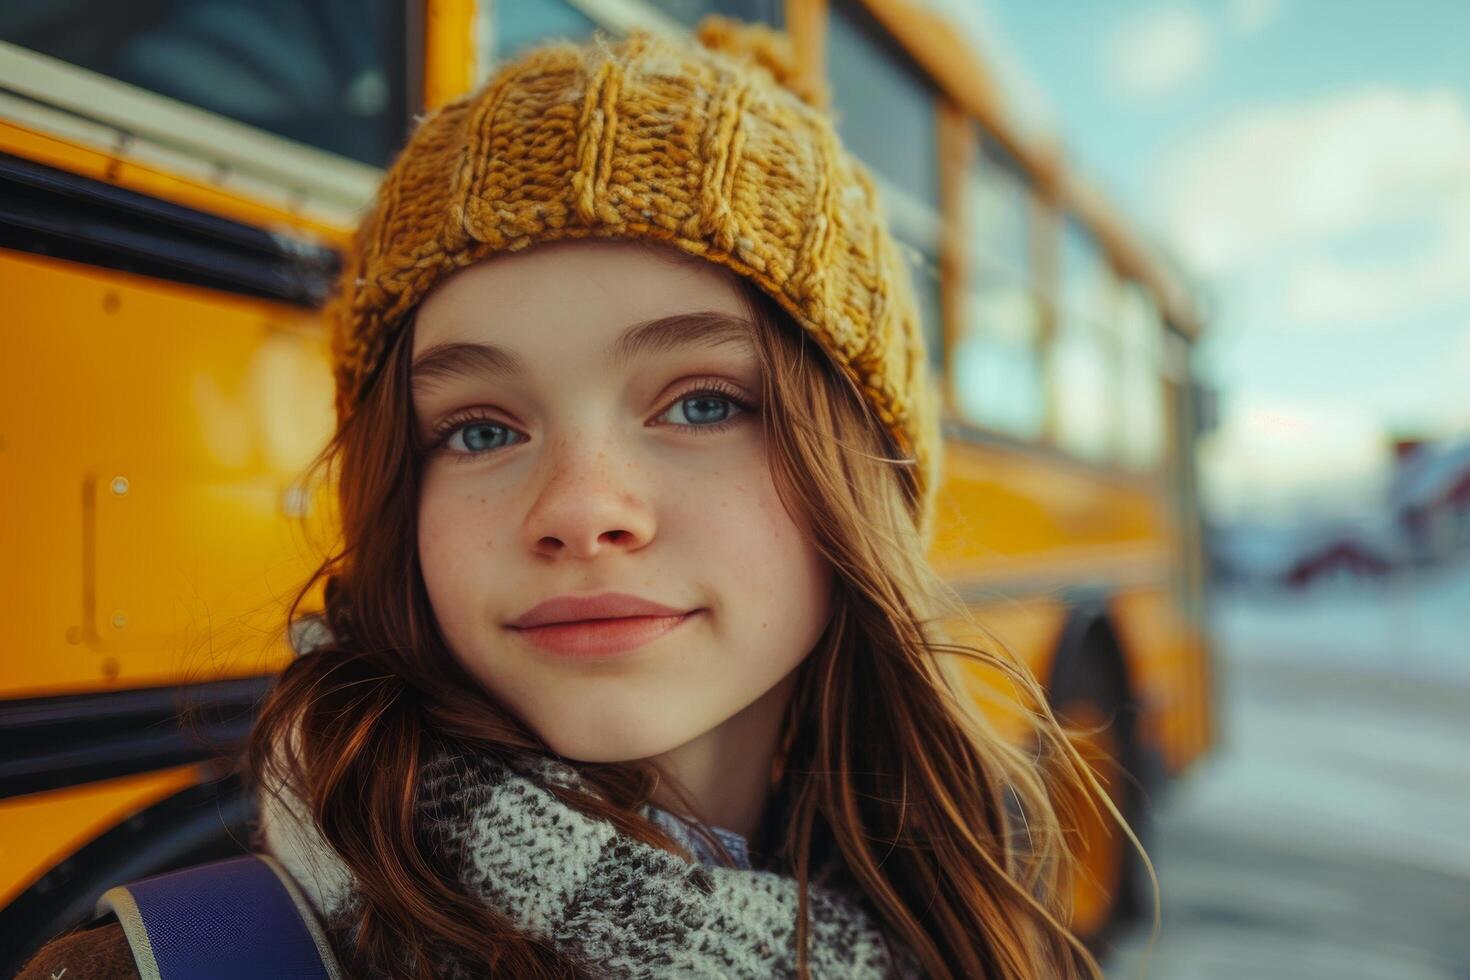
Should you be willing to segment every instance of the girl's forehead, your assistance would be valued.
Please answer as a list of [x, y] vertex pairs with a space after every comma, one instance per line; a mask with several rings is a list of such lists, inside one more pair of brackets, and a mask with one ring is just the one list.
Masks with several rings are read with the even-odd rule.
[[540, 245], [520, 252], [501, 253], [454, 273], [435, 287], [421, 304], [415, 319], [414, 356], [437, 345], [458, 342], [485, 343], [533, 349], [570, 343], [611, 352], [630, 327], [680, 315], [717, 314], [748, 323], [749, 313], [733, 274], [724, 268], [669, 247], [606, 239], [586, 239]]
[[723, 366], [737, 365], [740, 371], [756, 370], [756, 360], [749, 322], [733, 315], [711, 311], [672, 314], [634, 324], [621, 331], [608, 349], [579, 349], [574, 345], [540, 350], [527, 356], [524, 352], [486, 341], [463, 339], [445, 341], [416, 350], [411, 370], [414, 397], [426, 397], [448, 383], [498, 380], [515, 381], [546, 371], [545, 377], [564, 387], [569, 368], [577, 379], [611, 375], [629, 369], [657, 355], [675, 351], [721, 353]]

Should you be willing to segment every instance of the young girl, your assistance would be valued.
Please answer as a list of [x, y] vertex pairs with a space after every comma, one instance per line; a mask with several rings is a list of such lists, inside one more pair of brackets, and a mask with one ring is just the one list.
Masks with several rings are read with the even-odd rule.
[[1096, 785], [1053, 721], [1033, 680], [1004, 657], [947, 643], [939, 624], [965, 612], [926, 562], [941, 445], [916, 308], [869, 176], [837, 143], [830, 118], [790, 82], [779, 34], [712, 18], [688, 47], [638, 32], [618, 43], [550, 44], [504, 67], [484, 89], [427, 117], [390, 171], [355, 242], [332, 311], [340, 428], [326, 454], [337, 483], [343, 546], [325, 565], [324, 639], [286, 669], [254, 728], [247, 762], [262, 795], [262, 839], [309, 899], [345, 975], [357, 977], [1100, 977], [1097, 965], [1067, 928], [1072, 861], [1037, 758], [1001, 739], [976, 713], [946, 655], [966, 656], [1009, 674], [1031, 708], [1032, 746], [1067, 785]]

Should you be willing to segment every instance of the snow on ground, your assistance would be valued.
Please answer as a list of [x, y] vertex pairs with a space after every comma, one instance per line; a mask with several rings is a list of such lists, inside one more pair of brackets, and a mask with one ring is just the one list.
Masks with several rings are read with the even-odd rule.
[[[1372, 584], [1337, 583], [1299, 593], [1232, 592], [1216, 595], [1213, 610], [1221, 730], [1215, 751], [1159, 800], [1150, 850], [1162, 879], [1164, 927], [1146, 975], [1163, 980], [1470, 980], [1470, 711], [1470, 565]], [[1148, 929], [1136, 928], [1109, 964], [1108, 976], [1117, 980], [1140, 977]]]
[[1384, 582], [1333, 582], [1300, 592], [1218, 594], [1212, 612], [1225, 696], [1224, 729], [1212, 779], [1200, 781], [1180, 794], [1224, 824], [1254, 808], [1275, 811], [1274, 831], [1305, 847], [1325, 841], [1431, 866], [1436, 863], [1470, 879], [1470, 747], [1470, 565], [1401, 574]]

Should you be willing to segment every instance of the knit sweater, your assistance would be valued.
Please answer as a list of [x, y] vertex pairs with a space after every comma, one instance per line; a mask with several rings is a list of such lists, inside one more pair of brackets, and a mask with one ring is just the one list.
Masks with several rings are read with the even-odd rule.
[[[720, 866], [713, 852], [676, 817], [651, 805], [643, 812], [689, 850], [700, 863], [692, 864], [673, 854], [618, 834], [612, 826], [565, 805], [544, 787], [550, 782], [587, 789], [572, 767], [547, 761], [526, 772], [515, 772], [483, 758], [443, 757], [425, 768], [419, 818], [433, 847], [463, 856], [461, 879], [468, 891], [510, 916], [521, 930], [550, 940], [561, 950], [606, 977], [795, 977], [794, 943], [797, 895], [795, 879], [752, 868], [746, 841], [730, 830], [710, 828], [735, 860], [735, 868]], [[261, 797], [262, 831], [266, 847], [293, 874], [337, 945], [349, 943], [360, 903], [351, 874], [320, 837], [295, 795], [285, 793]], [[871, 978], [920, 976], [919, 966], [908, 951], [898, 947], [896, 959], [860, 897], [835, 889], [818, 873], [810, 888], [809, 966], [813, 977]], [[114, 922], [53, 940], [27, 965], [17, 980], [45, 980], [61, 971], [108, 980], [135, 980], [138, 975], [120, 927]], [[473, 964], [448, 960], [436, 965], [438, 976], [453, 978], [479, 976]]]

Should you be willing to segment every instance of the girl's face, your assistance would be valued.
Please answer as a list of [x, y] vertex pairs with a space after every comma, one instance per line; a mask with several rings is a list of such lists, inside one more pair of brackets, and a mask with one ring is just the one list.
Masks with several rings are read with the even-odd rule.
[[[447, 278], [421, 304], [413, 337], [415, 419], [425, 445], [418, 543], [423, 574], [437, 622], [457, 660], [560, 755], [586, 762], [628, 761], [667, 753], [731, 722], [730, 733], [749, 730], [752, 711], [779, 718], [778, 688], [811, 650], [829, 618], [831, 571], [778, 500], [759, 420], [760, 374], [747, 311], [731, 274], [708, 262], [674, 259], [632, 244], [595, 239], [551, 244], [497, 256]], [[610, 592], [639, 597], [684, 615], [582, 627], [526, 629], [513, 625], [539, 604], [560, 597], [584, 598]], [[597, 653], [597, 645], [626, 644], [631, 636], [645, 641], [634, 649]]]

